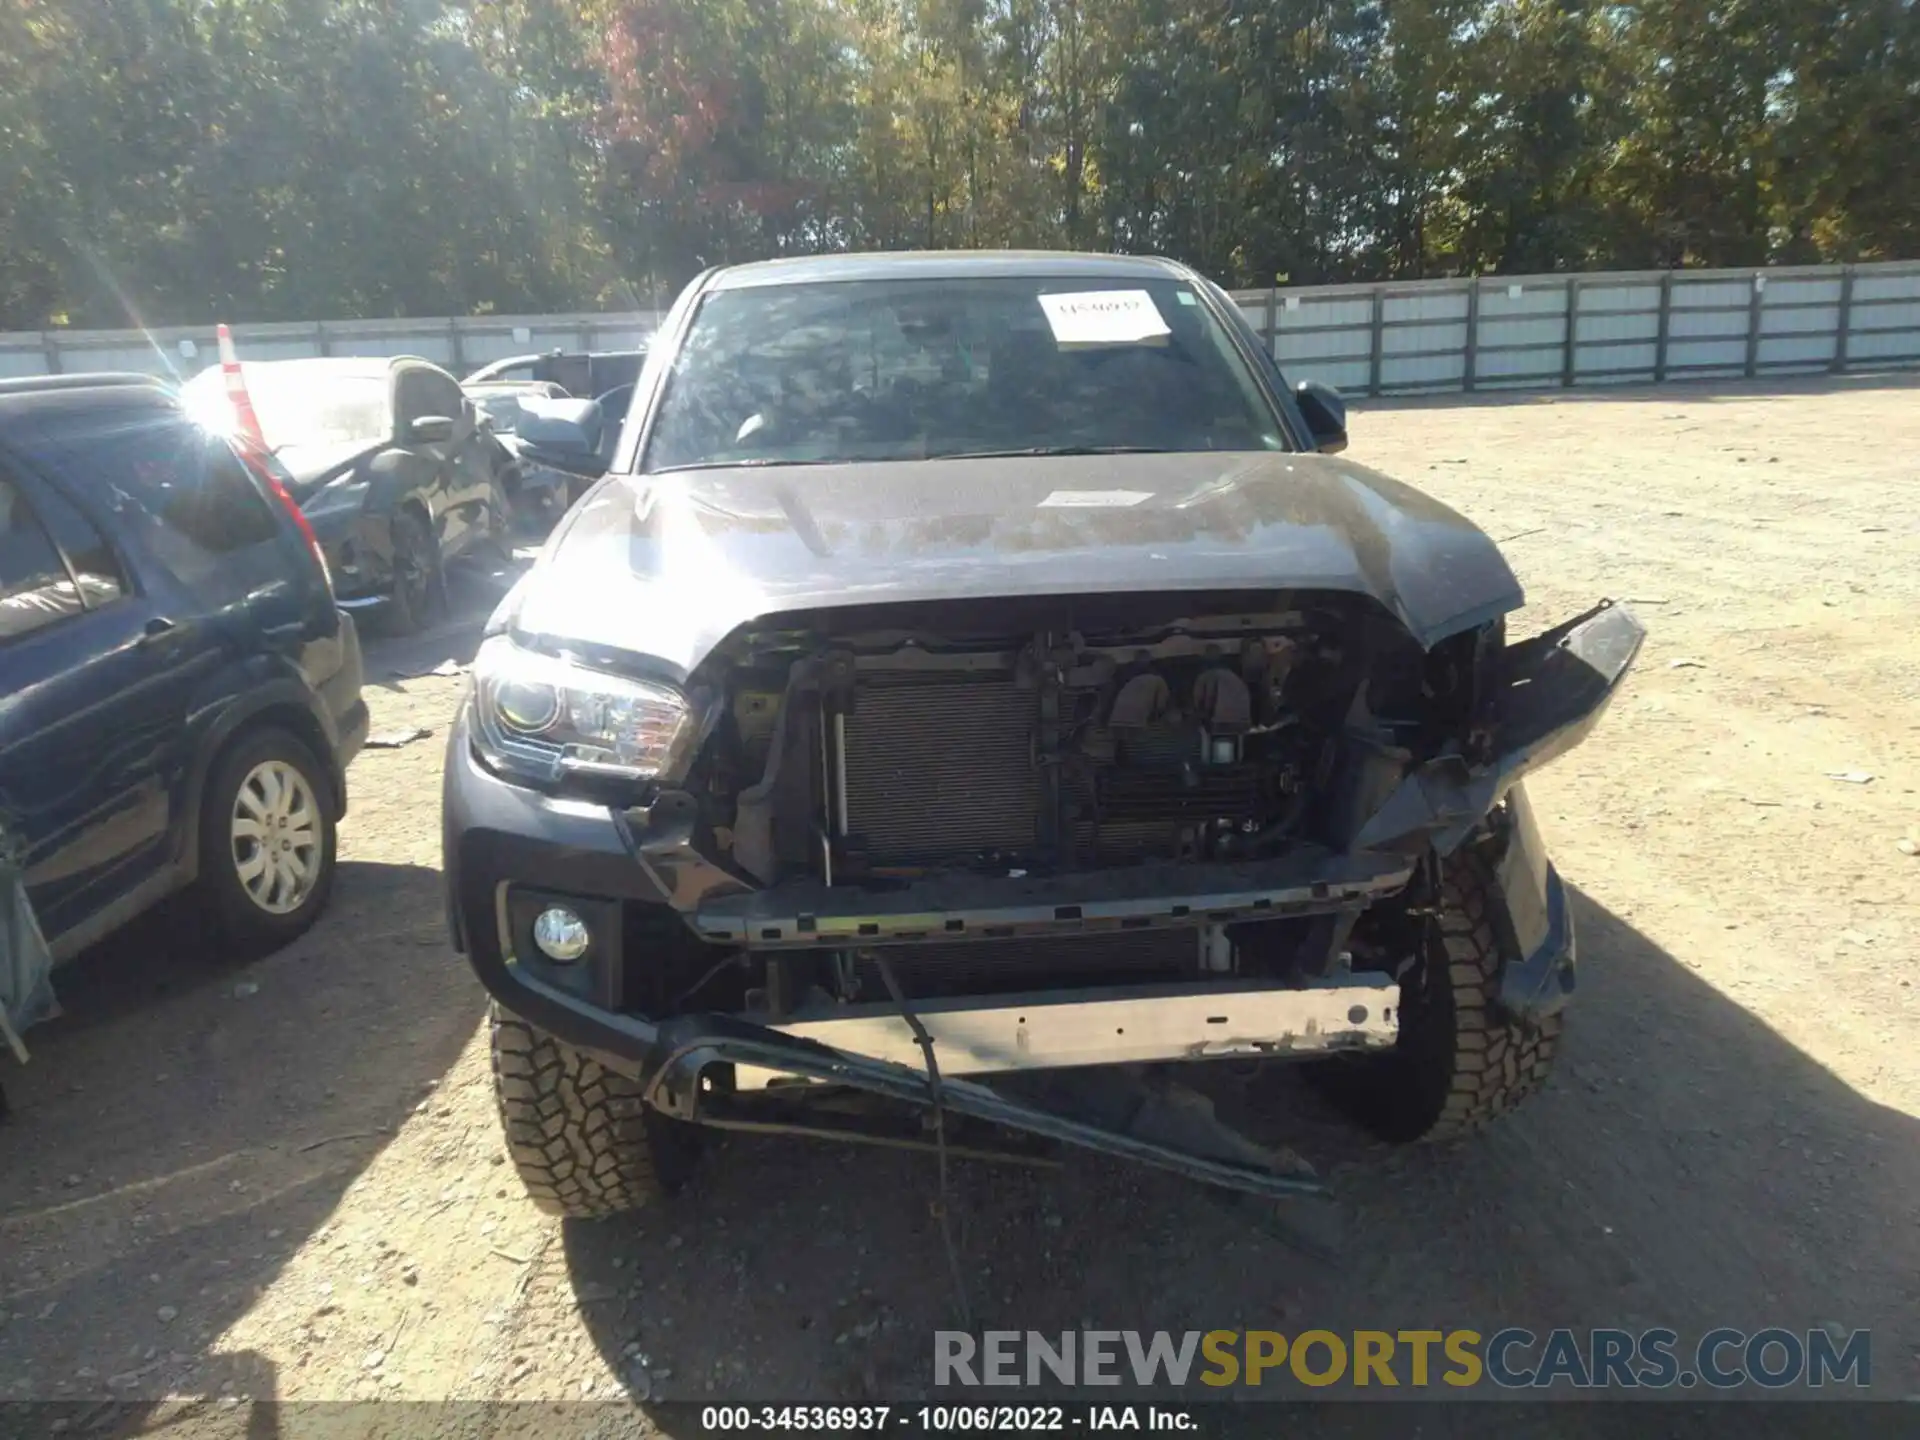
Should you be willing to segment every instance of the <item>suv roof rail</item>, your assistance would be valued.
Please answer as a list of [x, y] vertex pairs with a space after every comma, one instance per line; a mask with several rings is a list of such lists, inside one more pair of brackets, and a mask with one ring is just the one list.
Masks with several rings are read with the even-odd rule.
[[0, 396], [27, 394], [65, 390], [118, 388], [142, 386], [164, 388], [167, 382], [159, 377], [138, 372], [80, 372], [76, 373], [0, 379]]

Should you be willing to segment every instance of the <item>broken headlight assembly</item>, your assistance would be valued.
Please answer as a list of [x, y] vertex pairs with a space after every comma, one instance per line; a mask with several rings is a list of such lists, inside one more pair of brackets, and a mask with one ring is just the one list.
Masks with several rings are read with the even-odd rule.
[[569, 659], [526, 650], [503, 634], [483, 643], [473, 664], [473, 739], [482, 761], [502, 775], [538, 785], [552, 785], [573, 778], [644, 782], [672, 776], [697, 740], [701, 728], [695, 706], [680, 690], [663, 683], [634, 679], [587, 667]]

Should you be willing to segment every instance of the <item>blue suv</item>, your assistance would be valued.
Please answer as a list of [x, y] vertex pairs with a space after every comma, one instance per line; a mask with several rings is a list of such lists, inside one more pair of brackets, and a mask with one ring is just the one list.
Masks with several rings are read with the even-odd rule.
[[334, 875], [336, 823], [346, 810], [345, 768], [367, 736], [360, 645], [351, 619], [337, 608], [323, 557], [271, 459], [195, 426], [171, 390], [145, 376], [81, 375], [0, 382], [0, 830], [57, 963], [174, 893], [192, 888], [219, 943], [232, 954], [262, 954], [302, 934], [324, 907]]

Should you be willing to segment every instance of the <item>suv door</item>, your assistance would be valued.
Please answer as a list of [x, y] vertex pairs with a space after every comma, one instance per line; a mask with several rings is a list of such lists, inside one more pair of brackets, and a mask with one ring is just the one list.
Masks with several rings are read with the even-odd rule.
[[68, 952], [60, 939], [114, 908], [139, 909], [171, 886], [169, 843], [189, 698], [199, 666], [191, 626], [135, 587], [122, 557], [91, 521], [60, 492], [0, 462], [0, 696], [0, 817], [25, 848], [21, 858], [30, 899], [57, 954]]

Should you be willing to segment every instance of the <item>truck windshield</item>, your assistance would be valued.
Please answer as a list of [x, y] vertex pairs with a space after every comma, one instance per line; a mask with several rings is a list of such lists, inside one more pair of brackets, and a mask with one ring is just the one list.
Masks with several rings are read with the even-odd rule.
[[704, 299], [672, 364], [641, 469], [850, 462], [1038, 452], [1273, 450], [1289, 448], [1279, 421], [1231, 338], [1189, 285], [1174, 279], [995, 278], [814, 283], [721, 290]]

